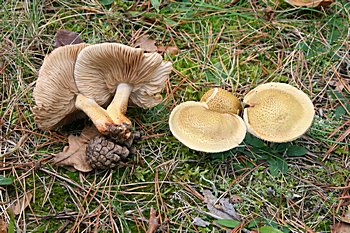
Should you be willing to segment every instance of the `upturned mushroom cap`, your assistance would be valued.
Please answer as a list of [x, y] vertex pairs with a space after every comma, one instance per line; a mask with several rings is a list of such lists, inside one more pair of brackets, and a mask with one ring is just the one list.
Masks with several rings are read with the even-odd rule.
[[223, 89], [219, 88], [213, 88], [206, 92], [202, 97], [200, 101], [204, 102], [208, 105], [209, 109], [215, 111], [223, 113], [240, 114], [242, 111], [242, 107], [241, 103], [238, 98], [231, 93]]
[[45, 129], [52, 129], [76, 119], [84, 116], [83, 112], [77, 111], [75, 105], [76, 95], [79, 93], [75, 83], [73, 75], [74, 66], [77, 56], [82, 49], [88, 46], [88, 44], [77, 44], [75, 45], [69, 45], [57, 48], [45, 57], [43, 64], [40, 69], [33, 95], [36, 105], [33, 109], [36, 121], [39, 127]]
[[262, 139], [273, 142], [286, 142], [294, 140], [304, 134], [308, 130], [312, 123], [314, 116], [314, 107], [309, 97], [305, 93], [290, 85], [282, 83], [275, 83], [273, 82], [260, 85], [248, 93], [245, 97], [243, 101], [247, 106], [244, 110], [244, 120], [247, 126], [248, 131], [254, 135]]
[[144, 53], [143, 49], [134, 48], [124, 45], [116, 43], [104, 43], [90, 46], [85, 49], [78, 55], [75, 71], [76, 84], [80, 92], [86, 96], [93, 99], [100, 105], [105, 106], [109, 103], [114, 95], [119, 84], [126, 83], [133, 87], [130, 96], [131, 101], [137, 105], [144, 108], [150, 108], [161, 102], [162, 99], [160, 93], [171, 70], [171, 63], [163, 61], [162, 57], [157, 53]]
[[214, 153], [217, 152], [222, 152], [233, 148], [239, 145], [244, 139], [246, 132], [246, 128], [243, 120], [239, 116], [231, 114], [218, 112], [210, 110], [207, 104], [203, 102], [188, 101], [180, 104], [174, 108], [170, 115], [169, 122], [170, 129], [173, 135], [186, 146], [197, 151], [210, 152]]

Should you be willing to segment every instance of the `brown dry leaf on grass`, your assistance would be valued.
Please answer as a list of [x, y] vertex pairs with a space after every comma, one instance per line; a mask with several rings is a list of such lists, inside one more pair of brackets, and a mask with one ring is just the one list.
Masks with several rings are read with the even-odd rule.
[[175, 46], [157, 46], [158, 53], [159, 52], [165, 52], [170, 54], [171, 55], [177, 55], [179, 52], [179, 48], [178, 48]]
[[350, 212], [347, 212], [345, 215], [340, 218], [340, 220], [341, 222], [334, 224], [336, 225], [331, 226], [331, 233], [350, 233]]
[[206, 227], [210, 225], [210, 222], [206, 221], [199, 217], [196, 217], [194, 218], [192, 223], [197, 226], [204, 227]]
[[327, 6], [333, 3], [333, 0], [285, 0], [290, 4], [295, 6], [314, 7], [323, 6]]
[[170, 54], [171, 55], [175, 55], [179, 53], [179, 49], [175, 46], [157, 46], [155, 45], [156, 41], [151, 39], [150, 40], [148, 35], [144, 35], [137, 39], [134, 45], [135, 47], [139, 47], [145, 51], [148, 52], [165, 52]]
[[0, 218], [0, 233], [7, 233], [7, 229], [8, 225], [7, 224], [3, 218]]
[[76, 170], [83, 172], [88, 172], [93, 169], [87, 161], [86, 152], [86, 147], [89, 141], [93, 138], [99, 134], [97, 130], [94, 126], [84, 127], [80, 136], [69, 135], [68, 140], [69, 145], [64, 147], [63, 151], [55, 155], [53, 163], [58, 166], [67, 166], [72, 167]]
[[157, 50], [157, 46], [155, 44], [156, 41], [148, 38], [148, 35], [143, 35], [137, 40], [136, 41], [134, 45], [135, 47], [139, 47], [144, 50], [148, 52], [156, 52]]
[[331, 233], [350, 233], [350, 224], [344, 223], [338, 223], [332, 226], [331, 227]]
[[30, 202], [32, 198], [32, 196], [31, 192], [26, 192], [25, 195], [18, 200], [15, 201], [9, 208], [12, 210], [13, 214], [18, 215], [28, 206], [29, 206]]
[[67, 30], [58, 30], [56, 35], [55, 38], [55, 48], [59, 48], [58, 47], [72, 44], [76, 44], [83, 43], [83, 41], [80, 37], [79, 33], [74, 32]]
[[240, 217], [238, 213], [235, 210], [233, 206], [230, 202], [228, 198], [220, 198], [219, 200], [213, 195], [211, 191], [207, 190], [203, 190], [204, 200], [205, 203], [207, 203], [207, 207], [210, 213], [214, 215], [214, 217], [218, 218], [219, 219], [229, 219], [236, 220], [240, 221]]

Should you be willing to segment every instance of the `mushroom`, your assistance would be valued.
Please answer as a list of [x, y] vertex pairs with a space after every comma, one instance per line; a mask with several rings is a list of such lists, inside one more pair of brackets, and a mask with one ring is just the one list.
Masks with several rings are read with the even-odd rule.
[[269, 83], [263, 84], [252, 90], [245, 96], [243, 101], [247, 106], [244, 110], [244, 120], [250, 133], [261, 139], [278, 143], [291, 141], [303, 135], [308, 130], [312, 123], [314, 116], [314, 107], [311, 100], [305, 93], [290, 85], [283, 83], [278, 83], [273, 82]]
[[[170, 115], [169, 122], [169, 126], [172, 133], [176, 138], [189, 148], [199, 151], [216, 153], [217, 152], [222, 152], [233, 148], [239, 145], [244, 139], [246, 132], [246, 127], [242, 118], [235, 114], [239, 111], [239, 107], [237, 103], [238, 99], [230, 93], [221, 89], [215, 88], [204, 95], [201, 102], [188, 101], [180, 104], [173, 109]], [[232, 103], [235, 107], [231, 107]]]
[[80, 94], [76, 86], [73, 75], [74, 66], [77, 56], [81, 50], [89, 46], [88, 44], [77, 44], [75, 45], [68, 45], [55, 49], [49, 55], [45, 57], [44, 61], [39, 71], [39, 73], [33, 93], [33, 95], [36, 105], [33, 109], [36, 121], [39, 127], [45, 129], [53, 129], [85, 116], [80, 110], [84, 111], [91, 119], [100, 132], [110, 131], [111, 127], [113, 127], [113, 122], [106, 111], [94, 101]]
[[218, 112], [225, 113], [237, 114], [238, 116], [242, 111], [242, 107], [241, 103], [238, 98], [231, 93], [223, 89], [219, 88], [212, 88], [203, 95], [200, 101], [201, 102], [205, 102], [211, 110], [214, 110]]
[[87, 97], [96, 101], [99, 105], [104, 106], [108, 105], [107, 112], [112, 119], [115, 126], [120, 129], [120, 137], [126, 141], [130, 134], [131, 121], [125, 116], [130, 96], [131, 102], [143, 108], [150, 108], [160, 103], [162, 99], [160, 93], [168, 76], [171, 71], [171, 63], [163, 61], [162, 57], [157, 53], [144, 53], [143, 49], [134, 48], [124, 45], [116, 43], [104, 43], [102, 44], [92, 45], [82, 50], [77, 59], [74, 73], [77, 86], [79, 91]]

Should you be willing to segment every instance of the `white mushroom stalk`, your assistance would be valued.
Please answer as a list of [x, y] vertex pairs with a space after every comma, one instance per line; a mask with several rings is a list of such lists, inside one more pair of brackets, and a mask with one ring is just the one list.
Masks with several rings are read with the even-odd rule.
[[131, 93], [133, 89], [133, 86], [129, 84], [125, 83], [120, 83], [117, 87], [117, 89], [113, 99], [107, 109], [107, 112], [112, 119], [114, 123], [118, 125], [122, 124], [131, 125], [131, 122], [125, 115], [127, 111], [128, 101]]
[[107, 111], [100, 106], [93, 100], [82, 95], [83, 94], [78, 94], [76, 98], [75, 107], [83, 111], [92, 121], [100, 133], [104, 134], [108, 133], [111, 129], [112, 126], [113, 128], [114, 123], [113, 121], [108, 114]]

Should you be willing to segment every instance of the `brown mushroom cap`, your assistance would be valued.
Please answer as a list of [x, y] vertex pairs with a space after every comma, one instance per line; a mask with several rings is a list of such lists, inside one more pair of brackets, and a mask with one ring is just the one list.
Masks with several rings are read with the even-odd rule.
[[240, 114], [242, 111], [242, 107], [241, 103], [238, 98], [231, 93], [223, 89], [219, 88], [213, 88], [206, 92], [202, 97], [200, 101], [206, 103], [211, 110], [223, 113]]
[[169, 122], [169, 126], [172, 133], [176, 138], [189, 148], [199, 151], [216, 153], [214, 152], [222, 152], [233, 148], [239, 145], [244, 139], [246, 132], [246, 128], [243, 120], [239, 116], [231, 114], [218, 112], [210, 110], [207, 104], [202, 102], [189, 101], [180, 104], [174, 108], [170, 115]]
[[69, 45], [57, 48], [51, 53], [45, 57], [43, 64], [40, 69], [33, 95], [36, 105], [33, 109], [35, 115], [35, 119], [39, 127], [45, 129], [52, 129], [85, 115], [81, 112], [77, 113], [77, 109], [75, 106], [76, 95], [79, 93], [75, 83], [73, 75], [74, 66], [78, 53], [84, 48], [88, 46], [88, 44], [77, 44], [75, 45]]
[[124, 45], [116, 43], [104, 43], [90, 46], [85, 49], [78, 55], [75, 71], [76, 84], [80, 92], [86, 96], [93, 99], [99, 104], [103, 106], [109, 103], [116, 92], [118, 85], [122, 83], [126, 83], [133, 87], [130, 96], [131, 101], [141, 107], [146, 108], [152, 107], [159, 103], [162, 99], [159, 94], [162, 89], [171, 70], [171, 63], [163, 61], [162, 57], [157, 53], [144, 53], [143, 49], [134, 48]]
[[286, 142], [294, 140], [304, 134], [308, 130], [312, 123], [314, 116], [314, 107], [309, 97], [305, 93], [290, 85], [282, 83], [275, 83], [273, 82], [260, 85], [248, 93], [242, 101], [249, 106], [244, 109], [244, 120], [247, 126], [248, 131], [254, 135], [262, 139], [273, 142]]

